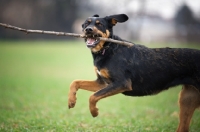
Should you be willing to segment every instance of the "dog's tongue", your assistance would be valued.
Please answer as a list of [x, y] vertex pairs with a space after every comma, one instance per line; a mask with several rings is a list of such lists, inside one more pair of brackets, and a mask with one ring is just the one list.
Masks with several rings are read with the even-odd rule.
[[95, 41], [95, 39], [89, 38], [87, 38], [87, 44], [89, 45], [93, 45]]

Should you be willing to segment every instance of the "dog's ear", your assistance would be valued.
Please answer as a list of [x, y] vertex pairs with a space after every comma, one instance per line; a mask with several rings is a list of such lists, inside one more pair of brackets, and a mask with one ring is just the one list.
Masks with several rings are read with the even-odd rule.
[[93, 17], [100, 17], [98, 16], [100, 15], [97, 14], [93, 15]]
[[120, 23], [124, 22], [128, 20], [128, 16], [125, 14], [119, 14], [115, 15], [107, 16], [107, 17], [109, 21], [113, 26], [116, 25], [117, 22], [121, 22]]

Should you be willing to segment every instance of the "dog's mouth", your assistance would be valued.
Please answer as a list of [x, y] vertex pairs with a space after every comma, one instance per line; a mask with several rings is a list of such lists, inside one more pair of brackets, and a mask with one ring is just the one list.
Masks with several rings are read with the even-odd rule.
[[101, 37], [102, 36], [97, 34], [95, 35], [90, 34], [86, 35], [88, 37], [85, 38], [85, 42], [86, 42], [88, 48], [92, 48], [96, 46], [100, 41], [101, 40], [97, 37]]

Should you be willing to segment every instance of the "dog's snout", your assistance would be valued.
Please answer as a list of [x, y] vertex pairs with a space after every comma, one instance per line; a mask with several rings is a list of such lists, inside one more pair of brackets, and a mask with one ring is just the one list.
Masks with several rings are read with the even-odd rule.
[[92, 32], [93, 30], [93, 28], [89, 27], [88, 26], [85, 30], [85, 32]]

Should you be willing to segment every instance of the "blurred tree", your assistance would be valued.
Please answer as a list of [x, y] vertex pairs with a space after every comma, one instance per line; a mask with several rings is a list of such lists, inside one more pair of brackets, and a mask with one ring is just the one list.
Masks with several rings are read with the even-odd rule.
[[[6, 23], [24, 28], [31, 29], [50, 30], [68, 32], [72, 32], [72, 26], [74, 21], [75, 21], [77, 14], [77, 5], [75, 0], [17, 0], [19, 1], [13, 0], [1, 0], [0, 3], [0, 22], [5, 23]], [[39, 34], [26, 35], [25, 34], [17, 31], [13, 31], [7, 30], [1, 27], [0, 28], [0, 39], [6, 39], [27, 38], [61, 38], [59, 37], [48, 35], [37, 35]]]
[[183, 5], [178, 11], [176, 15], [175, 16], [175, 20], [177, 36], [179, 39], [189, 42], [200, 42], [200, 22], [196, 19], [194, 17], [192, 12], [188, 6], [187, 5]]

